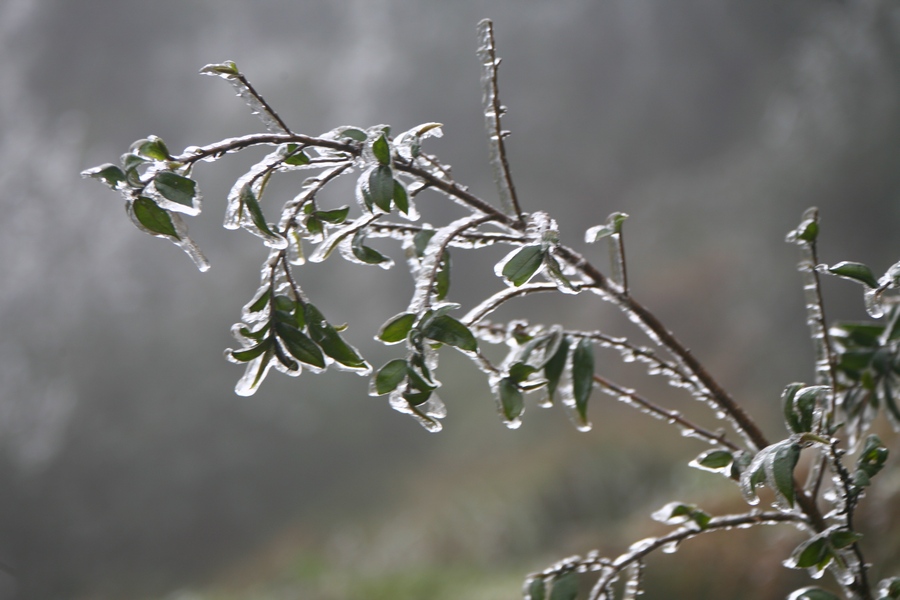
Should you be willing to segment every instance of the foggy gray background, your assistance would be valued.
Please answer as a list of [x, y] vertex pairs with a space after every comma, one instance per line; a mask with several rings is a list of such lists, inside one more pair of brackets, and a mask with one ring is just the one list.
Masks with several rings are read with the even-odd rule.
[[[0, 598], [147, 597], [207, 581], [289, 526], [331, 531], [351, 517], [399, 504], [409, 479], [444, 480], [442, 466], [480, 463], [479, 453], [534, 459], [545, 440], [577, 435], [559, 411], [528, 410], [522, 431], [509, 432], [499, 423], [486, 384], [461, 369], [468, 381], [448, 385], [446, 432], [433, 436], [365, 392], [365, 380], [342, 373], [288, 379], [273, 372], [254, 398], [238, 398], [231, 390], [241, 371], [221, 356], [241, 307], [255, 291], [264, 250], [251, 235], [221, 230], [224, 195], [250, 162], [237, 156], [197, 168], [205, 211], [188, 225], [213, 267], [202, 275], [176, 247], [140, 233], [129, 223], [118, 195], [77, 175], [84, 168], [115, 160], [136, 139], [159, 134], [173, 151], [263, 129], [228, 85], [196, 73], [204, 64], [232, 59], [296, 131], [314, 135], [340, 125], [392, 124], [397, 132], [429, 120], [444, 123], [445, 137], [427, 143], [477, 193], [494, 198], [482, 125], [475, 25], [483, 17], [494, 18], [512, 168], [525, 210], [546, 209], [561, 222], [563, 242], [586, 251], [603, 267], [606, 257], [582, 244], [583, 230], [615, 211], [627, 211], [626, 236], [634, 294], [659, 314], [742, 400], [760, 405], [765, 423], [775, 423], [777, 398], [785, 383], [812, 377], [795, 250], [782, 240], [810, 204], [820, 207], [822, 261], [863, 260], [880, 273], [900, 255], [900, 13], [894, 1], [593, 0], [274, 0], [270, 1], [0, 0], [0, 522], [0, 560], [18, 570], [17, 579], [0, 573]], [[350, 321], [348, 337], [379, 365], [383, 357], [369, 333], [407, 302], [408, 276], [347, 268], [338, 275], [313, 270], [306, 284], [337, 322]], [[835, 317], [862, 318], [862, 301], [853, 285], [827, 283]], [[575, 317], [590, 323], [615, 316], [592, 301], [572, 304]], [[593, 436], [611, 435], [598, 415]]]

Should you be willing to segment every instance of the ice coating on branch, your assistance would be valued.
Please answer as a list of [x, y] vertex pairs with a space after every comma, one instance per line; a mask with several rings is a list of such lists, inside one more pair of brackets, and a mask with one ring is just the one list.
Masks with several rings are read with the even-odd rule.
[[503, 208], [508, 214], [517, 215], [519, 211], [514, 187], [509, 172], [509, 167], [506, 161], [504, 145], [504, 138], [510, 133], [501, 129], [501, 114], [505, 112], [505, 107], [501, 106], [497, 92], [497, 70], [501, 61], [496, 55], [492, 22], [487, 18], [478, 23], [479, 48], [476, 53], [482, 64], [482, 102], [486, 129], [489, 145], [489, 157]]
[[238, 70], [236, 64], [232, 61], [226, 61], [225, 63], [205, 65], [200, 71], [201, 74], [219, 77], [229, 82], [234, 88], [237, 94], [251, 108], [251, 113], [259, 117], [269, 131], [273, 133], [292, 133], [289, 129], [275, 112], [255, 90]]
[[487, 220], [486, 215], [476, 214], [460, 218], [437, 230], [431, 238], [426, 246], [420, 266], [416, 275], [415, 290], [407, 310], [409, 313], [419, 314], [430, 304], [430, 300], [440, 262], [443, 255], [443, 250], [450, 241], [467, 230]]

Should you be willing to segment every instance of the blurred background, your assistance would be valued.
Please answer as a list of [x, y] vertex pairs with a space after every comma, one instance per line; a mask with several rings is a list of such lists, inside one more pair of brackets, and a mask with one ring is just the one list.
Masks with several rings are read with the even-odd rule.
[[[862, 260], [880, 274], [900, 253], [900, 7], [889, 0], [682, 0], [555, 0], [191, 0], [1, 0], [0, 22], [0, 527], [0, 599], [480, 599], [517, 598], [523, 575], [571, 553], [622, 551], [633, 540], [662, 531], [647, 515], [672, 498], [698, 503], [711, 512], [733, 510], [741, 503], [736, 489], [685, 466], [703, 447], [597, 393], [592, 402], [593, 432], [577, 433], [562, 410], [528, 407], [522, 429], [509, 432], [498, 418], [487, 386], [467, 362], [447, 352], [441, 361], [449, 416], [436, 436], [367, 394], [365, 379], [339, 373], [290, 379], [273, 372], [252, 399], [233, 395], [242, 369], [223, 360], [231, 325], [255, 290], [264, 250], [255, 237], [221, 229], [226, 191], [252, 159], [232, 156], [196, 171], [205, 197], [204, 214], [188, 224], [213, 266], [202, 275], [179, 249], [134, 230], [117, 195], [78, 172], [118, 157], [136, 139], [159, 134], [173, 151], [263, 129], [226, 83], [196, 74], [207, 63], [233, 60], [296, 131], [314, 135], [340, 125], [392, 124], [396, 132], [430, 120], [444, 123], [445, 137], [427, 143], [475, 193], [494, 198], [481, 113], [475, 23], [494, 18], [512, 169], [525, 210], [546, 209], [559, 220], [563, 240], [605, 266], [602, 248], [584, 248], [582, 232], [614, 211], [625, 211], [631, 287], [759, 419], [770, 436], [780, 435], [778, 397], [786, 383], [813, 379], [795, 248], [782, 241], [809, 205], [820, 207], [822, 261]], [[798, 539], [793, 531], [772, 529], [699, 540], [649, 563], [648, 597], [777, 598], [806, 579], [779, 566]], [[391, 356], [370, 339], [379, 324], [405, 306], [411, 287], [404, 272], [330, 264], [303, 271], [304, 285], [334, 322], [350, 321], [347, 337], [377, 366]], [[595, 299], [565, 298], [517, 305], [502, 316], [524, 315], [617, 333], [635, 333]], [[688, 414], [692, 400], [601, 353], [600, 371]], [[899, 515], [878, 513], [862, 523], [872, 531], [869, 560], [900, 564]], [[485, 275], [465, 276], [486, 259], [459, 251], [452, 294], [468, 303], [495, 286]], [[827, 281], [829, 317], [863, 319], [861, 292], [853, 283]], [[871, 503], [900, 507], [900, 476], [894, 468]]]

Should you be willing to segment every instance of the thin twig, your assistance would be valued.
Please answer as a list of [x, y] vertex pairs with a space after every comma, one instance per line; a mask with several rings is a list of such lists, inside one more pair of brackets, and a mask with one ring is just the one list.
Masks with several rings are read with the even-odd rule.
[[664, 421], [677, 423], [688, 430], [694, 435], [714, 445], [724, 446], [733, 451], [740, 451], [740, 447], [726, 439], [723, 433], [714, 433], [694, 423], [676, 411], [668, 410], [657, 405], [631, 390], [624, 388], [601, 376], [594, 374], [594, 381], [600, 385], [601, 389], [623, 401], [634, 405], [640, 410]]
[[480, 44], [478, 53], [482, 63], [483, 106], [490, 150], [490, 161], [494, 169], [495, 177], [501, 199], [507, 212], [514, 214], [521, 222], [522, 216], [506, 153], [504, 139], [507, 134], [501, 127], [501, 115], [506, 111], [499, 101], [498, 70], [500, 60], [496, 55], [492, 22], [488, 19], [484, 19], [478, 25]]
[[256, 90], [242, 73], [239, 73], [234, 77], [244, 85], [249, 93], [257, 100], [267, 113], [278, 125], [285, 133], [292, 134], [292, 132], [279, 115]]

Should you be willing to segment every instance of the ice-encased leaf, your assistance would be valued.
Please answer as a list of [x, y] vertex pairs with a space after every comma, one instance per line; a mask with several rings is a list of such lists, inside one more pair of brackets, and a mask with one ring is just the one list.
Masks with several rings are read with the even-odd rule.
[[156, 161], [165, 161], [171, 158], [169, 151], [162, 139], [157, 136], [152, 135], [145, 139], [138, 140], [132, 144], [130, 151], [134, 154], [146, 159]]
[[394, 179], [393, 200], [399, 211], [404, 214], [410, 214], [410, 209], [409, 196], [405, 187], [398, 179]]
[[417, 315], [410, 313], [402, 313], [393, 317], [384, 324], [375, 338], [387, 344], [395, 344], [401, 342], [406, 338], [415, 322]]
[[254, 346], [239, 350], [227, 350], [227, 357], [238, 363], [243, 363], [248, 362], [258, 357], [271, 347], [272, 343], [271, 338], [267, 338]]
[[243, 228], [263, 239], [265, 244], [269, 247], [277, 249], [283, 249], [287, 247], [287, 239], [281, 235], [272, 231], [267, 223], [252, 186], [248, 183], [242, 189], [240, 193], [240, 200], [244, 213], [245, 217], [241, 219], [241, 224]]
[[201, 198], [198, 187], [195, 181], [189, 178], [170, 171], [163, 171], [156, 174], [154, 178], [144, 191], [150, 196], [163, 208], [194, 216], [199, 214], [201, 209]]
[[512, 377], [505, 377], [498, 382], [497, 389], [498, 398], [502, 413], [507, 423], [512, 423], [516, 422], [524, 411], [524, 397], [522, 391]]
[[843, 278], [853, 280], [862, 283], [870, 288], [878, 288], [878, 282], [875, 278], [870, 268], [864, 264], [855, 262], [845, 261], [841, 262], [826, 268], [827, 272]]
[[117, 165], [110, 163], [106, 163], [80, 172], [82, 177], [98, 179], [113, 189], [120, 189], [127, 186], [125, 172]]
[[896, 600], [900, 599], [900, 577], [890, 577], [879, 582], [877, 589], [878, 596], [876, 600]]
[[429, 137], [442, 137], [442, 131], [441, 130], [442, 124], [433, 122], [423, 124], [413, 128], [398, 135], [394, 141], [394, 146], [399, 155], [405, 159], [410, 161], [419, 156], [421, 143], [422, 140]]
[[731, 451], [719, 449], [714, 449], [703, 452], [699, 456], [689, 463], [689, 466], [703, 470], [719, 473], [726, 473], [735, 458]]
[[768, 446], [760, 451], [752, 460], [747, 468], [741, 473], [740, 482], [740, 487], [746, 501], [753, 506], [759, 502], [754, 488], [764, 483], [770, 487], [775, 493], [777, 504], [784, 508], [793, 507], [794, 501], [794, 482], [793, 471], [799, 458], [801, 447], [796, 441], [795, 436]]
[[712, 518], [704, 511], [694, 505], [677, 502], [672, 502], [667, 504], [660, 509], [652, 513], [651, 518], [659, 522], [670, 525], [680, 525], [691, 521], [701, 529], [705, 529]]
[[345, 367], [358, 372], [362, 375], [367, 375], [372, 369], [360, 355], [357, 350], [345, 342], [335, 328], [327, 322], [321, 312], [313, 304], [307, 303], [304, 307], [306, 324], [311, 338], [321, 348], [324, 353]]
[[793, 433], [800, 433], [812, 431], [815, 411], [819, 398], [830, 391], [829, 386], [805, 386], [801, 383], [792, 383], [787, 386], [782, 395], [783, 410], [786, 422]]
[[799, 245], [806, 245], [815, 242], [819, 232], [818, 217], [818, 209], [815, 207], [811, 207], [804, 212], [801, 218], [801, 223], [793, 230], [787, 234], [786, 241], [790, 243], [795, 243]]
[[586, 243], [594, 243], [608, 236], [621, 233], [622, 225], [629, 215], [621, 212], [615, 212], [609, 215], [605, 223], [601, 225], [590, 227], [585, 233], [585, 239]]
[[323, 221], [333, 224], [341, 224], [345, 221], [349, 213], [349, 207], [346, 206], [341, 208], [327, 211], [314, 211], [312, 214], [317, 218]]
[[562, 375], [565, 369], [568, 357], [570, 344], [568, 338], [562, 337], [556, 350], [547, 361], [544, 366], [544, 374], [548, 382], [547, 387], [547, 397], [549, 403], [552, 403]]
[[372, 152], [378, 162], [382, 165], [389, 166], [391, 162], [391, 152], [389, 143], [384, 132], [383, 132], [372, 142]]
[[274, 353], [272, 346], [269, 346], [265, 352], [248, 362], [244, 374], [235, 386], [235, 394], [242, 396], [249, 396], [253, 395], [267, 375], [268, 371], [273, 365]]
[[588, 401], [593, 390], [594, 360], [593, 346], [589, 339], [581, 338], [577, 344], [573, 353], [572, 364], [572, 381], [575, 400], [575, 407], [582, 425], [588, 425], [587, 413]]
[[358, 195], [362, 200], [361, 204], [371, 211], [374, 205], [386, 212], [390, 212], [390, 207], [394, 196], [395, 184], [391, 167], [386, 165], [379, 164], [368, 169], [360, 176], [357, 187]]
[[308, 365], [321, 369], [326, 368], [326, 361], [319, 346], [310, 338], [297, 328], [285, 322], [275, 322], [275, 330], [288, 352], [298, 360]]
[[374, 387], [375, 395], [383, 395], [394, 391], [403, 381], [406, 378], [408, 369], [406, 360], [402, 359], [394, 359], [383, 366], [379, 369], [374, 378]]
[[208, 64], [201, 68], [199, 72], [203, 74], [226, 77], [232, 77], [238, 75], [239, 72], [235, 62], [230, 60], [222, 63]]
[[539, 245], [528, 245], [512, 251], [496, 267], [496, 272], [510, 282], [513, 286], [518, 287], [529, 281], [543, 265], [543, 248]]
[[570, 571], [553, 579], [551, 583], [551, 590], [549, 600], [576, 600], [579, 590], [579, 579], [577, 573]]
[[172, 237], [179, 241], [180, 237], [173, 223], [172, 216], [169, 212], [160, 207], [150, 198], [142, 196], [134, 201], [131, 205], [131, 210], [134, 216], [143, 228], [154, 234]]
[[426, 338], [453, 346], [466, 352], [477, 352], [477, 341], [469, 328], [459, 321], [448, 315], [439, 315], [429, 320], [421, 332]]

